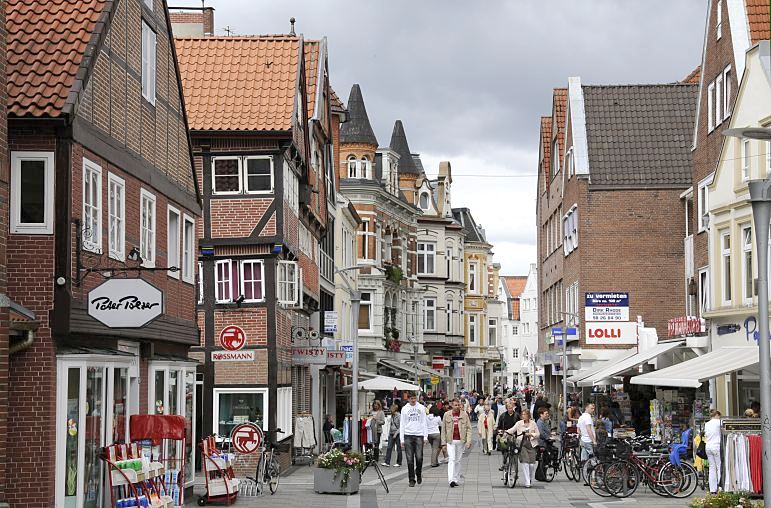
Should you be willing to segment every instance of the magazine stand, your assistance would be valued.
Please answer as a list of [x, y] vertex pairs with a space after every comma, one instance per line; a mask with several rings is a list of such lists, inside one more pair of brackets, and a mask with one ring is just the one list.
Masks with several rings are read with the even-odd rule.
[[146, 507], [159, 508], [172, 508], [174, 505], [172, 497], [168, 495], [164, 483], [165, 469], [162, 463], [149, 461], [147, 456], [143, 456], [140, 447], [135, 443], [130, 444], [116, 444], [105, 447], [102, 459], [107, 465], [110, 485], [111, 505], [120, 508]]
[[239, 491], [240, 483], [233, 470], [233, 454], [226, 454], [216, 447], [216, 440], [214, 436], [209, 436], [201, 441], [200, 446], [202, 457], [202, 468], [206, 482], [206, 493], [198, 500], [198, 504], [202, 506], [209, 502], [224, 502], [228, 505], [232, 504], [236, 499]]

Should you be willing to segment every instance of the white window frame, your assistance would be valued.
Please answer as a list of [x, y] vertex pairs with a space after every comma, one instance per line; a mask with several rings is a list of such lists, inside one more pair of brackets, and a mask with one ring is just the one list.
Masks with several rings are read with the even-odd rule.
[[453, 303], [449, 298], [446, 302], [446, 317], [447, 321], [446, 328], [446, 334], [453, 334], [453, 322], [452, 315]]
[[[212, 435], [217, 436], [217, 442], [221, 442], [227, 438], [229, 441], [229, 436], [218, 436], [219, 426], [219, 408], [220, 396], [224, 394], [262, 394], [263, 406], [262, 416], [263, 418], [262, 430], [265, 431], [269, 430], [269, 420], [268, 416], [269, 400], [269, 388], [213, 388], [213, 405], [212, 412], [213, 416], [212, 420]], [[287, 430], [283, 428], [281, 430]]]
[[[11, 155], [11, 211], [10, 215], [11, 223], [11, 233], [32, 235], [53, 234], [54, 212], [54, 169], [54, 152], [13, 151]], [[44, 223], [21, 223], [21, 165], [23, 161], [41, 161], [45, 162], [44, 179]]]
[[[195, 273], [196, 251], [195, 245], [196, 243], [196, 228], [195, 219], [187, 214], [183, 214], [182, 225], [182, 239], [181, 262], [182, 280], [187, 283], [193, 284], [195, 281]], [[190, 234], [188, 235], [186, 226], [190, 223]]]
[[478, 319], [478, 315], [474, 313], [470, 313], [468, 316], [469, 343], [470, 344], [478, 344], [478, 325], [479, 327]]
[[[498, 342], [498, 337], [497, 328], [498, 320], [495, 318], [487, 318], [487, 328], [488, 346], [496, 346]], [[494, 332], [492, 336], [491, 332]]]
[[[167, 205], [167, 267], [173, 267], [180, 268], [181, 251], [181, 237], [182, 215], [179, 210], [171, 205]], [[167, 271], [168, 276], [176, 279], [180, 279], [180, 270], [172, 271]], [[176, 216], [176, 231], [173, 231], [172, 216]]]
[[358, 161], [355, 155], [352, 154], [348, 156], [347, 161], [348, 178], [358, 178]]
[[714, 103], [715, 99], [715, 83], [713, 82], [708, 85], [708, 89], [707, 93], [708, 97], [708, 132], [712, 132], [716, 126], [715, 121], [715, 107]]
[[480, 294], [480, 265], [478, 261], [469, 261], [468, 277], [469, 279], [469, 294]]
[[284, 194], [285, 200], [291, 209], [295, 214], [299, 213], [299, 181], [297, 176], [286, 161], [283, 168]]
[[[362, 309], [366, 307], [368, 316], [368, 320], [369, 328], [359, 328], [359, 315], [356, 315], [355, 317], [357, 329], [360, 331], [371, 332], [373, 329], [373, 315], [372, 311], [373, 293], [369, 291], [365, 291], [360, 294], [361, 298], [359, 304], [359, 313], [361, 313]], [[365, 300], [363, 295], [368, 295], [369, 299]]]
[[745, 182], [749, 180], [751, 175], [751, 140], [747, 138], [741, 138], [741, 173], [742, 181]]
[[[142, 258], [142, 266], [150, 268], [155, 266], [157, 251], [157, 212], [156, 199], [155, 195], [143, 188], [140, 193], [140, 254]], [[148, 228], [143, 227], [143, 217], [146, 209], [145, 202], [151, 204], [152, 212], [152, 220], [148, 222]], [[147, 240], [150, 239], [152, 244], [148, 252]], [[147, 255], [150, 251], [151, 255]]]
[[[731, 234], [730, 230], [725, 230], [720, 232], [719, 239], [720, 237], [721, 273], [721, 292], [722, 304], [725, 306], [731, 305], [733, 296], [732, 289], [732, 280], [731, 247]], [[726, 248], [726, 239], [728, 245]]]
[[153, 4], [154, 0], [143, 0], [143, 3], [151, 10], [155, 9], [154, 8]]
[[[361, 236], [363, 244], [362, 245], [362, 256], [360, 259], [366, 260], [370, 260], [369, 251], [369, 244], [368, 240], [370, 235], [370, 219], [362, 219], [362, 225], [361, 230], [357, 232], [357, 236]], [[357, 258], [358, 256], [358, 250], [357, 252]]]
[[204, 296], [203, 273], [203, 264], [200, 260], [197, 263], [197, 286], [198, 300], [198, 304], [202, 304], [204, 300]]
[[[241, 186], [245, 194], [272, 194], [275, 189], [275, 175], [273, 157], [271, 156], [245, 156], [243, 159], [239, 173], [242, 173], [243, 184]], [[270, 164], [270, 190], [249, 190], [248, 160], [269, 160]]]
[[[212, 195], [233, 195], [242, 194], [244, 186], [243, 184], [242, 173], [243, 161], [241, 157], [235, 156], [219, 156], [215, 157], [212, 157], [211, 165], [211, 173]], [[238, 191], [218, 191], [216, 184], [216, 162], [222, 160], [233, 160], [237, 161], [238, 169], [237, 179], [238, 179]]]
[[[277, 295], [278, 303], [282, 305], [294, 305], [298, 303], [300, 278], [299, 279], [300, 270], [297, 262], [293, 261], [278, 261], [277, 270]], [[289, 266], [293, 267], [293, 275], [290, 280], [290, 270]]]
[[722, 37], [722, 19], [723, 15], [722, 8], [722, 0], [718, 0], [716, 10], [717, 8], [716, 15], [716, 40], [720, 40]]
[[724, 101], [723, 78], [723, 74], [722, 72], [717, 75], [715, 79], [715, 98], [714, 102], [715, 108], [715, 126], [722, 124], [724, 116], [722, 110], [722, 106]]
[[[418, 275], [434, 275], [436, 272], [436, 242], [418, 242], [417, 246], [418, 266]], [[429, 263], [429, 259], [431, 262], [431, 271], [427, 270]], [[422, 272], [421, 269], [421, 259], [422, 261]]]
[[741, 228], [742, 234], [742, 295], [744, 304], [752, 304], [754, 293], [754, 280], [753, 271], [752, 248], [753, 244], [752, 239], [752, 227], [748, 225]]
[[519, 349], [517, 348], [513, 348], [512, 353], [512, 357], [513, 359], [517, 359], [519, 356]]
[[700, 316], [711, 309], [710, 294], [710, 283], [709, 270], [705, 268], [698, 272], [699, 277], [698, 281], [699, 287], [699, 294], [700, 300], [699, 299]]
[[[430, 197], [428, 192], [426, 191], [422, 191], [419, 196], [419, 208], [420, 208], [425, 211], [430, 209]], [[425, 198], [425, 206], [423, 206], [423, 201], [422, 203], [424, 196]]]
[[[125, 261], [125, 180], [108, 171], [108, 243], [109, 257], [121, 261]], [[113, 199], [113, 188], [119, 195], [117, 210], [116, 209], [116, 199]], [[114, 237], [113, 232], [117, 233], [117, 238]]]
[[723, 70], [723, 120], [727, 119], [731, 114], [730, 104], [731, 94], [731, 66], [729, 65]]
[[517, 336], [519, 331], [519, 329], [518, 325], [512, 325], [512, 336]]
[[[99, 254], [102, 252], [102, 214], [103, 210], [102, 203], [102, 167], [89, 159], [83, 158], [83, 166], [82, 199], [83, 203], [82, 210], [83, 230], [84, 228], [82, 246], [84, 250]], [[88, 184], [94, 176], [96, 177], [95, 196], [87, 188]], [[95, 225], [91, 228], [91, 221], [87, 220], [89, 213], [95, 215]], [[88, 198], [95, 197], [95, 203], [90, 203]]]
[[[231, 303], [234, 299], [234, 287], [232, 273], [232, 260], [230, 259], [215, 260], [215, 268], [214, 272], [215, 284], [215, 303]], [[220, 279], [220, 266], [226, 266], [228, 269], [223, 273], [227, 274], [227, 279]], [[229, 285], [229, 297], [225, 299], [224, 291]], [[220, 291], [220, 287], [222, 284], [223, 292]]]
[[700, 182], [697, 189], [698, 226], [698, 232], [700, 233], [708, 230], [709, 220], [709, 191], [708, 187], [709, 181], [705, 180]]
[[142, 74], [141, 78], [142, 96], [149, 102], [154, 105], [156, 101], [157, 75], [157, 53], [156, 49], [157, 43], [157, 35], [145, 21], [142, 21], [142, 38], [141, 42]]
[[[265, 285], [264, 264], [262, 259], [246, 259], [239, 262], [239, 286], [240, 294], [245, 297], [245, 302], [261, 302], [265, 301]], [[251, 299], [246, 298], [245, 286], [244, 265], [247, 264], [258, 264], [260, 271], [260, 281], [262, 298], [258, 299], [251, 298]], [[251, 279], [250, 283], [254, 283], [255, 281]]]
[[[436, 319], [437, 301], [435, 297], [428, 298], [424, 298], [423, 302], [424, 304], [423, 327], [424, 331], [436, 331]], [[431, 326], [429, 326], [429, 316], [432, 322]]]

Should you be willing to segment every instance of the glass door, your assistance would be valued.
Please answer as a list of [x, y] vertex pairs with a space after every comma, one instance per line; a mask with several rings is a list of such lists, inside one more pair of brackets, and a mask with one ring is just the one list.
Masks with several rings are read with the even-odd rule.
[[81, 456], [82, 446], [79, 434], [81, 426], [81, 411], [80, 368], [76, 367], [64, 368], [64, 375], [58, 384], [63, 385], [61, 389], [65, 398], [65, 411], [57, 417], [57, 436], [63, 435], [63, 439], [58, 439], [57, 446], [63, 456], [63, 504], [65, 508], [76, 508], [81, 505], [78, 500], [78, 487], [79, 473], [82, 469]]
[[86, 397], [84, 410], [85, 414], [85, 454], [83, 484], [84, 498], [83, 508], [101, 508], [103, 499], [100, 493], [102, 489], [104, 468], [101, 456], [104, 445], [104, 429], [106, 404], [105, 399], [105, 366], [88, 366], [85, 370]]

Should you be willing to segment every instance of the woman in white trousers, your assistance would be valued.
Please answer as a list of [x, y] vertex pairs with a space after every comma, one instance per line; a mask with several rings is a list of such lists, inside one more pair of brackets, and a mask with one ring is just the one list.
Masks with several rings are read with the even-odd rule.
[[721, 465], [720, 442], [721, 444], [720, 423], [721, 413], [716, 409], [710, 410], [710, 420], [704, 425], [704, 437], [706, 441], [705, 447], [709, 464], [709, 487], [710, 493], [717, 494], [720, 481]]

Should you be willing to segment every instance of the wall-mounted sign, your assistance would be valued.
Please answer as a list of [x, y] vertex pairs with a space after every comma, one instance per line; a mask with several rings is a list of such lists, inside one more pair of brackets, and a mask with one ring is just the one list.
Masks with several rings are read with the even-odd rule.
[[239, 351], [246, 343], [247, 339], [244, 330], [238, 326], [231, 325], [222, 329], [219, 335], [219, 341], [221, 346], [228, 351]]
[[211, 354], [212, 361], [219, 362], [254, 362], [255, 358], [255, 350], [241, 350], [239, 351], [213, 351]]
[[[695, 316], [680, 316], [680, 317], [669, 319], [667, 325], [668, 337], [690, 336], [697, 335], [704, 332], [704, 325], [703, 320]], [[737, 327], [735, 331], [739, 329], [738, 324]]]
[[348, 363], [352, 362], [353, 358], [353, 345], [351, 344], [343, 344], [340, 346], [340, 350], [345, 352], [346, 354], [346, 363]]
[[324, 333], [329, 333], [333, 334], [338, 332], [338, 313], [335, 311], [324, 311]]
[[586, 344], [590, 344], [595, 345], [600, 344], [604, 345], [627, 344], [637, 344], [637, 323], [633, 322], [592, 322], [586, 324]]
[[231, 432], [231, 442], [235, 450], [242, 454], [250, 454], [255, 452], [259, 449], [264, 437], [263, 431], [257, 426], [251, 423], [246, 423], [235, 426]]
[[327, 350], [327, 366], [340, 366], [346, 363], [346, 351], [337, 351]]
[[585, 321], [629, 321], [629, 293], [625, 292], [585, 292]]
[[450, 363], [450, 359], [446, 357], [442, 356], [433, 356], [432, 361], [432, 368], [438, 370], [448, 367]]
[[302, 347], [298, 348], [292, 348], [292, 363], [295, 365], [325, 365], [327, 361], [327, 349], [322, 347]]
[[136, 328], [141, 327], [163, 314], [163, 293], [159, 290], [142, 279], [110, 279], [88, 293], [88, 314], [108, 327], [113, 328]]

